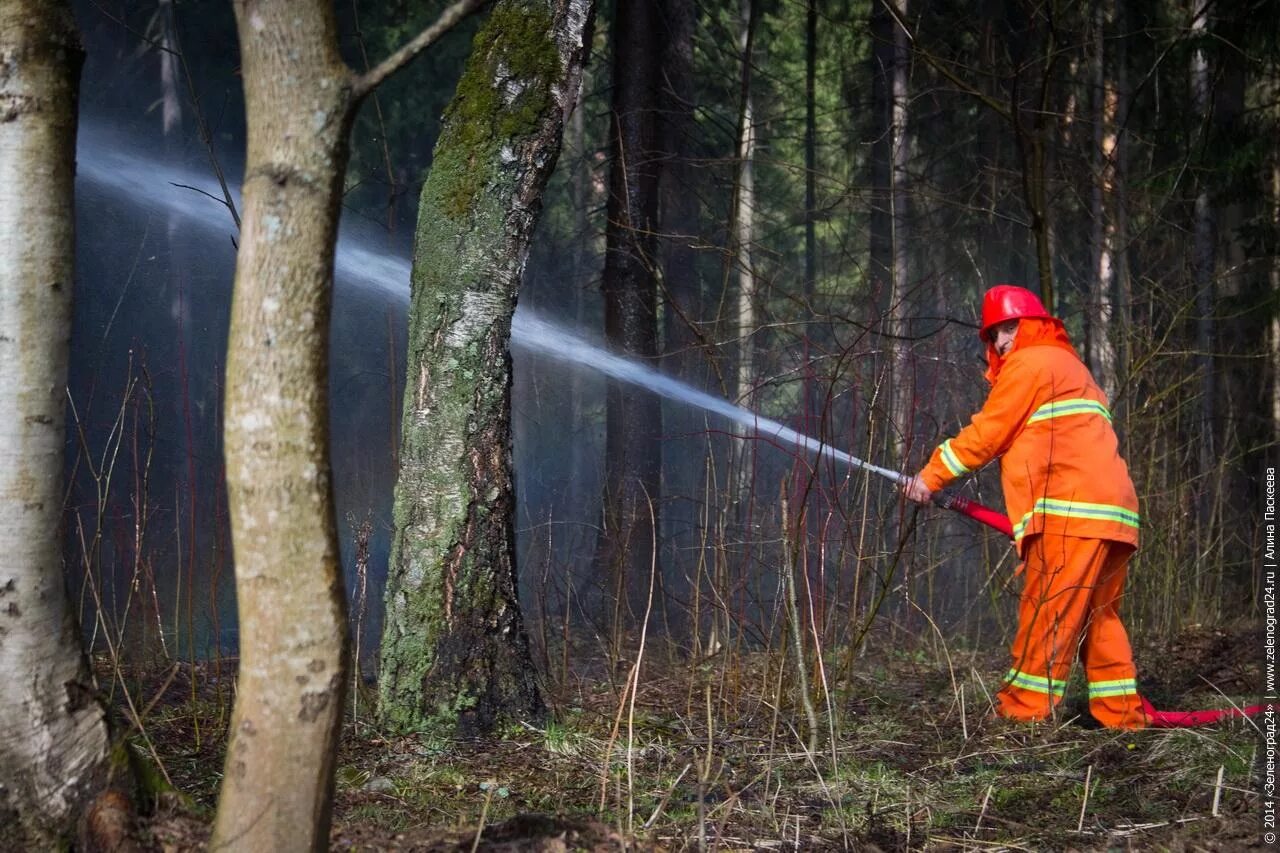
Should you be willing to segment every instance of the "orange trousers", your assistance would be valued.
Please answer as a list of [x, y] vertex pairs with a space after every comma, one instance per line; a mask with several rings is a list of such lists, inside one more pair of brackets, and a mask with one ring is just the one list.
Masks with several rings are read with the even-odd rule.
[[1003, 717], [1026, 721], [1047, 719], [1062, 697], [1077, 654], [1082, 659], [1088, 684], [1090, 713], [1101, 725], [1112, 728], [1143, 728], [1147, 723], [1138, 693], [1131, 647], [1118, 611], [1133, 545], [1125, 543], [1044, 533], [1028, 543], [1018, 629], [1012, 646], [1013, 664], [996, 699], [996, 712]]

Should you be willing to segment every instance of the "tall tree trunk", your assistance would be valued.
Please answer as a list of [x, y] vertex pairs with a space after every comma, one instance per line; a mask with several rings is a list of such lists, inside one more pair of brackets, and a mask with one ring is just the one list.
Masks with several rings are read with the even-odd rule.
[[1023, 198], [1035, 251], [1037, 281], [1042, 300], [1052, 313], [1056, 308], [1053, 262], [1051, 212], [1049, 208], [1049, 175], [1047, 141], [1050, 128], [1056, 127], [1052, 98], [1057, 64], [1060, 54], [1052, 23], [1045, 27], [1038, 79], [1023, 79], [1027, 70], [1034, 67], [1028, 53], [1037, 29], [1034, 16], [1045, 13], [1042, 9], [1030, 10], [1018, 3], [1007, 7], [1011, 22], [1009, 48], [1015, 72], [1006, 117], [1011, 121], [1018, 153]]
[[893, 69], [896, 55], [895, 34], [899, 29], [890, 10], [891, 0], [873, 0], [870, 19], [871, 41], [870, 63], [871, 87], [870, 156], [869, 160], [870, 208], [868, 218], [868, 265], [871, 288], [876, 300], [876, 308], [885, 327], [892, 302], [893, 250], [892, 188], [893, 150]]
[[[902, 467], [906, 465], [906, 454], [913, 444], [912, 402], [914, 391], [914, 380], [907, 334], [911, 312], [909, 259], [910, 255], [910, 185], [908, 167], [912, 146], [909, 124], [909, 95], [908, 88], [910, 49], [907, 31], [895, 24], [893, 32], [892, 103], [892, 160], [891, 183], [893, 268], [890, 301], [891, 401], [891, 414], [894, 457]], [[899, 10], [904, 16], [907, 12], [907, 0], [899, 0]]]
[[[590, 211], [598, 207], [599, 200], [588, 150], [585, 115], [587, 111], [580, 103], [568, 118], [563, 145], [575, 159], [571, 169], [569, 192], [572, 210], [574, 243], [571, 255], [570, 277], [573, 290], [571, 300], [574, 329], [585, 329], [587, 321], [587, 289], [594, 281], [597, 234], [592, 227]], [[566, 485], [563, 513], [567, 512], [570, 517], [585, 517], [587, 501], [594, 500], [595, 495], [588, 495], [584, 481], [592, 468], [588, 443], [581, 438], [590, 429], [584, 416], [584, 371], [574, 370], [569, 378], [568, 397], [568, 415], [574, 438], [567, 452]], [[585, 92], [591, 89], [591, 73], [584, 67], [580, 86]]]
[[[707, 371], [701, 323], [704, 317], [704, 301], [695, 242], [700, 236], [698, 174], [694, 166], [696, 126], [695, 122], [694, 35], [697, 14], [693, 0], [662, 0], [665, 42], [660, 128], [663, 166], [659, 178], [659, 205], [663, 292], [663, 363], [667, 372], [697, 387], [704, 387]], [[697, 439], [706, 424], [697, 408], [677, 403], [663, 407], [663, 432], [672, 438], [663, 442], [663, 493], [671, 499], [664, 501], [662, 517], [666, 550], [662, 553], [664, 601], [688, 600], [688, 579], [696, 574], [697, 560], [683, 566], [681, 558], [696, 554], [699, 543], [698, 505], [693, 500], [706, 470], [706, 443]]]
[[[734, 222], [734, 258], [738, 281], [736, 324], [738, 347], [736, 402], [754, 410], [754, 354], [756, 323], [756, 285], [753, 262], [755, 192], [754, 185], [755, 129], [752, 92], [753, 46], [756, 21], [755, 0], [740, 0], [739, 45], [742, 68], [740, 82], [740, 101], [737, 143]], [[732, 468], [736, 478], [734, 492], [741, 505], [745, 506], [752, 483], [754, 464], [753, 444], [749, 439], [735, 442], [735, 463]], [[745, 439], [749, 431], [736, 426], [734, 431]]]
[[67, 4], [30, 0], [0, 1], [0, 533], [0, 677], [6, 686], [0, 693], [0, 845], [8, 849], [49, 849], [67, 846], [92, 799], [108, 780], [109, 738], [105, 710], [98, 701], [81, 646], [79, 629], [64, 586], [60, 534], [74, 246], [73, 205], [76, 102], [82, 53]]
[[[1003, 151], [1006, 136], [1003, 116], [989, 108], [978, 115], [976, 149], [981, 170], [975, 204], [983, 212], [976, 231], [978, 244], [975, 248], [977, 273], [982, 286], [1011, 278], [1015, 242], [1010, 237], [1006, 219], [999, 215], [1004, 206], [1001, 189], [1001, 173], [1005, 170]], [[981, 0], [982, 35], [977, 58], [984, 67], [997, 68], [1008, 40], [1002, 12], [1002, 0]]]
[[[1049, 113], [1047, 92], [1051, 84], [1052, 59], [1045, 59], [1046, 66], [1041, 84], [1045, 91], [1037, 106], [1032, 108], [1032, 116], [1028, 121], [1020, 104], [1014, 107], [1015, 132], [1022, 152], [1022, 174], [1024, 186], [1024, 196], [1035, 246], [1037, 276], [1041, 298], [1050, 311], [1056, 310], [1055, 287], [1052, 257], [1052, 229], [1048, 199], [1049, 169], [1047, 163], [1046, 140], [1046, 128], [1055, 125], [1047, 119]], [[1050, 37], [1048, 51], [1052, 53], [1054, 46]]]
[[564, 122], [577, 97], [592, 15], [590, 0], [501, 0], [478, 35], [445, 122], [422, 195], [415, 246], [406, 398], [380, 678], [381, 714], [394, 729], [488, 734], [502, 724], [540, 716], [542, 708], [517, 597], [511, 440], [511, 365], [509, 341], [516, 298], [544, 188], [559, 154]]
[[698, 195], [693, 189], [697, 174], [693, 163], [696, 153], [694, 146], [696, 93], [694, 74], [694, 36], [696, 9], [692, 0], [663, 0], [664, 48], [659, 126], [663, 164], [659, 177], [659, 211], [662, 236], [662, 274], [664, 303], [663, 320], [664, 354], [677, 376], [688, 378], [703, 360], [700, 356], [701, 287], [695, 245], [700, 233]]
[[212, 845], [264, 850], [322, 849], [327, 844], [335, 757], [347, 666], [347, 612], [338, 552], [328, 451], [328, 337], [338, 205], [348, 153], [352, 77], [338, 54], [332, 9], [324, 1], [240, 0], [235, 5], [241, 51], [248, 134], [241, 231], [228, 343], [225, 428], [228, 497], [235, 554], [241, 654], [238, 687]]
[[[1255, 402], [1267, 379], [1263, 351], [1268, 328], [1263, 318], [1271, 299], [1261, 265], [1254, 263], [1253, 236], [1267, 215], [1263, 174], [1247, 182], [1262, 192], [1232, 192], [1229, 188], [1243, 184], [1254, 176], [1237, 166], [1219, 170], [1218, 185], [1227, 188], [1216, 208], [1216, 255], [1220, 260], [1215, 289], [1215, 392], [1213, 429], [1218, 456], [1217, 501], [1229, 517], [1247, 517], [1255, 504], [1257, 477], [1270, 452], [1267, 418]], [[1236, 140], [1251, 138], [1248, 103], [1248, 62], [1236, 51], [1221, 51], [1215, 63], [1211, 151], [1220, 151]], [[1224, 562], [1232, 580], [1243, 585], [1251, 583], [1252, 559], [1248, 532], [1224, 536]], [[1239, 19], [1225, 12], [1216, 28], [1223, 44], [1247, 40]]]
[[[184, 391], [174, 403], [174, 414], [181, 419], [182, 463], [183, 475], [175, 485], [176, 525], [180, 525], [184, 546], [175, 553], [174, 572], [180, 584], [185, 583], [188, 609], [193, 601], [196, 564], [202, 556], [200, 549], [202, 490], [198, 483], [197, 459], [202, 452], [193, 417], [191, 393], [184, 379]], [[182, 167], [182, 104], [179, 92], [181, 50], [174, 0], [161, 0], [158, 5], [156, 23], [160, 77], [160, 104], [163, 155], [168, 166]], [[188, 222], [181, 212], [172, 208], [167, 211], [164, 236], [164, 258], [167, 263], [166, 298], [174, 307], [177, 321], [176, 342], [179, 376], [188, 376], [193, 340], [200, 336], [192, 333], [189, 291], [192, 242], [184, 229]], [[181, 630], [178, 604], [173, 615], [174, 654], [184, 649], [195, 660], [194, 638], [190, 619], [185, 641]], [[160, 640], [167, 653], [169, 648], [160, 625]], [[212, 641], [220, 646], [222, 638], [214, 636]]]
[[[811, 317], [816, 314], [815, 298], [817, 271], [816, 212], [817, 132], [816, 103], [817, 99], [816, 80], [818, 44], [819, 0], [806, 0], [805, 69], [805, 121], [804, 144], [805, 180], [804, 201], [804, 278], [802, 284], [802, 306]], [[809, 325], [803, 339], [802, 415], [801, 432], [810, 435], [819, 434], [822, 430], [820, 406], [818, 400], [812, 357], [812, 349], [815, 326]]]
[[1114, 0], [1099, 0], [1094, 10], [1092, 43], [1093, 49], [1092, 100], [1094, 135], [1094, 169], [1091, 208], [1092, 271], [1088, 304], [1088, 360], [1095, 377], [1110, 400], [1115, 398], [1118, 382], [1112, 318], [1117, 261], [1116, 232], [1116, 162], [1118, 94], [1114, 79], [1108, 72], [1106, 45], [1108, 32], [1114, 20]]
[[871, 12], [872, 52], [872, 92], [871, 209], [869, 219], [869, 271], [883, 332], [882, 347], [887, 354], [883, 375], [887, 377], [887, 410], [890, 426], [886, 434], [889, 456], [901, 464], [909, 442], [911, 390], [907, 343], [903, 340], [909, 312], [906, 296], [908, 274], [908, 180], [907, 167], [911, 143], [907, 131], [910, 48], [907, 31], [899, 24], [907, 13], [907, 0], [876, 0]]
[[[1212, 353], [1214, 344], [1213, 326], [1215, 257], [1213, 212], [1206, 177], [1201, 175], [1197, 185], [1193, 216], [1192, 270], [1195, 292], [1195, 343], [1200, 392], [1197, 404], [1200, 424], [1198, 439], [1200, 473], [1205, 474], [1213, 468], [1216, 452], [1214, 422], [1216, 383]], [[1210, 68], [1204, 47], [1201, 43], [1196, 46], [1191, 59], [1191, 83], [1193, 115], [1200, 125], [1196, 156], [1202, 156], [1210, 123], [1211, 91]], [[1195, 0], [1192, 25], [1193, 39], [1206, 38], [1209, 0]]]
[[351, 119], [362, 96], [476, 4], [463, 2], [446, 11], [438, 23], [372, 72], [355, 77], [339, 57], [331, 4], [322, 0], [239, 0], [235, 3], [245, 94], [248, 141], [243, 195], [244, 209], [231, 312], [225, 406], [225, 451], [241, 642], [238, 687], [212, 846], [281, 851], [327, 849], [334, 767], [348, 661], [345, 591], [339, 563], [328, 445], [328, 346], [335, 239]]
[[1118, 3], [1114, 23], [1117, 35], [1111, 42], [1114, 47], [1114, 76], [1117, 100], [1115, 145], [1112, 155], [1115, 185], [1114, 207], [1112, 212], [1114, 227], [1115, 286], [1113, 291], [1116, 300], [1113, 312], [1117, 386], [1117, 395], [1111, 399], [1113, 409], [1120, 415], [1116, 418], [1124, 431], [1127, 418], [1123, 415], [1130, 403], [1128, 389], [1121, 385], [1129, 383], [1132, 360], [1132, 327], [1134, 296], [1130, 259], [1129, 194], [1129, 123], [1133, 117], [1133, 99], [1129, 87], [1129, 17], [1126, 5]]
[[[658, 211], [657, 122], [660, 46], [659, 4], [646, 0], [617, 0], [613, 30], [611, 149], [605, 263], [602, 278], [606, 337], [610, 344], [633, 359], [651, 362], [657, 355], [657, 334], [654, 235]], [[606, 394], [606, 423], [604, 523], [597, 559], [602, 576], [612, 579], [615, 602], [614, 631], [624, 631], [642, 619], [655, 558], [653, 538], [660, 499], [661, 405], [653, 394], [610, 380]]]

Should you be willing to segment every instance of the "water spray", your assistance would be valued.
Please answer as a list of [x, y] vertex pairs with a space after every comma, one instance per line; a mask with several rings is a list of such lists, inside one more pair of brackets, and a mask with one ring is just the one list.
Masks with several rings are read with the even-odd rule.
[[[754, 432], [758, 438], [788, 445], [888, 479], [900, 486], [908, 479], [907, 475], [870, 463], [743, 407], [697, 389], [589, 341], [572, 330], [523, 307], [513, 316], [512, 345], [596, 371], [613, 379], [647, 389], [663, 397], [700, 408]], [[112, 141], [98, 139], [101, 128], [85, 127], [81, 135], [78, 177], [125, 196], [177, 214], [209, 230], [228, 231], [231, 221], [220, 199], [220, 189], [206, 178], [185, 169], [155, 163]], [[334, 268], [338, 276], [376, 290], [407, 307], [410, 261], [391, 252], [372, 249], [359, 239], [343, 234], [338, 241]], [[1012, 527], [1006, 515], [956, 495], [935, 493], [933, 504], [965, 515], [1012, 538]]]
[[[888, 479], [900, 486], [910, 479], [907, 475], [870, 463], [750, 410], [700, 390], [585, 340], [564, 327], [523, 308], [513, 318], [512, 341], [516, 347], [531, 350], [552, 358], [588, 367], [616, 380], [641, 387], [666, 398], [691, 405], [721, 416], [734, 423], [754, 431], [758, 437], [778, 443], [787, 444]], [[959, 496], [938, 492], [932, 497], [935, 505], [958, 512], [1013, 538], [1012, 523], [1004, 514]]]

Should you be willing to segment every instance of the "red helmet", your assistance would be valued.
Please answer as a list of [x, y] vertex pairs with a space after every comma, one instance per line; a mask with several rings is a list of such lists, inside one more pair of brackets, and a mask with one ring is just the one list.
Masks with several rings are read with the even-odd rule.
[[982, 311], [980, 336], [985, 342], [992, 327], [1011, 319], [1030, 318], [1051, 318], [1038, 296], [1029, 290], [1015, 285], [999, 284], [988, 290], [984, 296]]

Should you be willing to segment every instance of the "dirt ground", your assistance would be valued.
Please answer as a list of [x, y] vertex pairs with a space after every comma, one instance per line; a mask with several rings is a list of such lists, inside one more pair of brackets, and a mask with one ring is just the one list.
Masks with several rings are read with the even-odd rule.
[[[333, 850], [395, 851], [830, 850], [1243, 850], [1261, 848], [1256, 728], [1241, 720], [1199, 730], [1106, 731], [1091, 725], [1075, 682], [1059, 720], [1030, 727], [989, 718], [989, 698], [1006, 663], [998, 650], [968, 652], [951, 649], [940, 660], [922, 651], [858, 659], [851, 674], [824, 673], [832, 689], [814, 688], [817, 732], [811, 752], [805, 713], [778, 654], [642, 666], [634, 704], [627, 700], [624, 670], [614, 682], [588, 677], [547, 692], [553, 710], [547, 721], [515, 727], [489, 742], [382, 735], [362, 710], [349, 714], [339, 762], [331, 844]], [[141, 821], [140, 834], [149, 850], [202, 850], [215, 805], [234, 663], [181, 667], [138, 680], [137, 691], [151, 707], [135, 745], [163, 769], [173, 787]], [[1205, 708], [1252, 701], [1260, 683], [1259, 627], [1245, 624], [1200, 628], [1136, 649], [1143, 692], [1161, 708]]]

